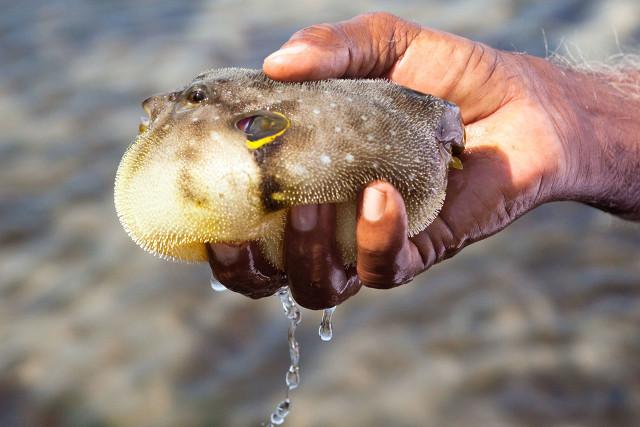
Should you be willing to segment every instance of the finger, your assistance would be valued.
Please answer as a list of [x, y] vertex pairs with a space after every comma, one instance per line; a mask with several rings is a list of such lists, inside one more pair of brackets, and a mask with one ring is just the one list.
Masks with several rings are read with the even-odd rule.
[[385, 76], [391, 80], [401, 85], [454, 102], [461, 108], [465, 124], [489, 116], [513, 97], [513, 80], [518, 77], [520, 67], [517, 56], [509, 55], [481, 43], [452, 34], [423, 27], [420, 33]]
[[357, 270], [359, 278], [363, 285], [375, 288], [391, 288], [408, 282], [417, 274], [424, 270], [424, 261], [418, 249], [408, 238], [408, 227], [406, 210], [402, 197], [391, 185], [385, 182], [373, 182], [363, 191], [359, 205], [357, 228]]
[[334, 24], [315, 25], [296, 32], [280, 49], [265, 59], [263, 67], [265, 73], [273, 79], [295, 81], [345, 77], [379, 77], [386, 73], [403, 54], [410, 42], [420, 31], [420, 27], [402, 20], [395, 16], [387, 13], [374, 13], [359, 16], [352, 19]]
[[285, 242], [284, 246], [285, 260], [285, 268], [293, 297], [301, 305], [310, 309], [321, 309], [336, 306], [357, 292], [360, 288], [360, 284], [353, 270], [345, 271], [344, 264], [337, 246], [335, 233], [336, 227], [336, 210], [335, 205], [310, 205], [291, 207], [285, 231]]
[[215, 277], [226, 287], [231, 290], [256, 299], [272, 295], [278, 289], [286, 284], [286, 279], [283, 274], [273, 267], [264, 258], [255, 242], [246, 242], [238, 245], [224, 244], [206, 244], [210, 267]]

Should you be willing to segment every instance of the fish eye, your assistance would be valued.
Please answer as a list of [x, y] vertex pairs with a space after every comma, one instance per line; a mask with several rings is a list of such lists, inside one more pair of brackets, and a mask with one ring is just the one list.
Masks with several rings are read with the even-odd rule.
[[198, 104], [204, 102], [207, 98], [207, 93], [205, 88], [201, 86], [198, 86], [191, 88], [187, 94], [186, 98], [190, 103], [194, 104]]
[[254, 141], [280, 134], [290, 126], [289, 120], [283, 115], [279, 113], [264, 111], [256, 112], [242, 118], [236, 122], [236, 128], [243, 132], [249, 141]]

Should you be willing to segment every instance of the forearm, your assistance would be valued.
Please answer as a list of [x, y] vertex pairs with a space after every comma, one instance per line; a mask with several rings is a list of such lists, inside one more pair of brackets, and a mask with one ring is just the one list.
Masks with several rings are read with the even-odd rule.
[[[589, 124], [580, 137], [581, 142], [591, 139], [597, 149], [595, 155], [599, 160], [599, 169], [595, 175], [584, 169], [582, 175], [587, 183], [587, 191], [590, 186], [593, 191], [583, 192], [584, 202], [617, 215], [630, 219], [640, 220], [640, 88], [640, 71], [628, 71], [623, 75], [614, 76], [604, 74], [588, 75], [584, 77], [585, 85], [581, 101], [578, 105], [579, 113]], [[636, 87], [629, 83], [619, 87], [613, 85], [625, 80], [631, 82], [635, 81]]]
[[558, 198], [579, 201], [631, 220], [640, 220], [640, 70], [627, 70], [596, 72], [585, 72], [573, 69], [560, 68], [562, 89], [556, 92], [556, 96], [561, 96], [567, 104], [563, 115], [568, 118], [560, 125], [564, 127], [565, 143], [570, 161], [564, 179], [564, 193]]

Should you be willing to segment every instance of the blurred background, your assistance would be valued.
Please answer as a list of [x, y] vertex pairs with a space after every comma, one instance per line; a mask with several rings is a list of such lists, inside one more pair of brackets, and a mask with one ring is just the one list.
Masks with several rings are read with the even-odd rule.
[[[112, 200], [112, 186], [118, 161], [137, 130], [141, 100], [154, 93], [182, 86], [201, 70], [221, 66], [260, 66], [263, 58], [298, 29], [315, 23], [345, 19], [366, 11], [385, 10], [424, 24], [478, 39], [501, 48], [545, 56], [545, 36], [551, 51], [563, 45], [577, 46], [585, 58], [600, 59], [640, 45], [640, 3], [636, 0], [506, 0], [396, 1], [352, 0], [154, 1], [4, 0], [0, 17], [0, 426], [256, 426], [282, 397], [288, 358], [285, 319], [275, 298], [253, 301], [229, 292], [215, 293], [209, 288], [207, 266], [166, 263], [136, 248], [117, 222]], [[325, 344], [316, 336], [320, 313], [304, 311], [300, 332], [302, 385], [293, 395], [293, 411], [286, 423], [293, 426], [640, 426], [640, 225], [624, 222], [575, 203], [546, 205], [521, 219], [503, 233], [466, 249], [461, 255], [436, 267], [407, 286], [389, 292], [364, 289], [335, 312], [334, 340]]]

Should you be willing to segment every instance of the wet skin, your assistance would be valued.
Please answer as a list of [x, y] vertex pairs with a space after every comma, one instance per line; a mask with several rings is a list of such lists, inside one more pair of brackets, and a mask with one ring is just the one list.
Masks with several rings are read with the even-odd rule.
[[[394, 287], [410, 281], [418, 271], [424, 270], [428, 261], [413, 242], [407, 238], [407, 220], [403, 201], [399, 193], [388, 183], [378, 182], [360, 194], [356, 235], [358, 239], [358, 269], [354, 266], [344, 267], [335, 239], [336, 221], [335, 204], [297, 206], [290, 209], [285, 230], [284, 254], [286, 274], [277, 271], [265, 260], [256, 244], [249, 242], [238, 245], [214, 244], [208, 246], [209, 263], [217, 279], [228, 288], [252, 298], [259, 298], [271, 295], [282, 285], [289, 285], [294, 298], [300, 305], [310, 309], [322, 309], [338, 305], [358, 292], [363, 282], [369, 287], [382, 289]], [[373, 204], [363, 211], [362, 199], [366, 192]], [[386, 203], [386, 197], [393, 198], [392, 203]], [[421, 240], [419, 234], [414, 240]]]
[[[636, 179], [640, 164], [640, 150], [640, 99], [624, 95], [599, 76], [587, 75], [558, 67], [540, 58], [505, 52], [457, 36], [428, 29], [384, 13], [363, 15], [341, 23], [316, 25], [297, 32], [282, 48], [264, 61], [264, 72], [274, 80], [298, 81], [342, 77], [385, 77], [402, 85], [452, 101], [460, 106], [467, 133], [466, 151], [460, 155], [465, 170], [450, 172], [445, 203], [438, 217], [424, 231], [411, 238], [407, 238], [407, 220], [401, 195], [385, 182], [373, 182], [361, 191], [357, 214], [357, 259], [355, 268], [340, 269], [340, 257], [335, 248], [335, 208], [329, 205], [291, 207], [285, 237], [285, 275], [277, 273], [263, 261], [255, 244], [241, 244], [236, 260], [224, 262], [230, 246], [213, 245], [209, 254], [214, 273], [226, 287], [253, 297], [267, 296], [284, 283], [288, 283], [297, 301], [305, 307], [316, 309], [337, 305], [357, 292], [362, 285], [379, 289], [399, 286], [431, 266], [458, 253], [463, 247], [496, 233], [533, 208], [550, 201], [569, 200], [583, 202], [632, 220], [640, 220], [640, 180]], [[639, 72], [632, 70], [625, 78], [638, 82]]]
[[278, 271], [267, 262], [255, 243], [249, 242], [238, 245], [222, 244], [208, 244], [209, 263], [217, 279], [228, 288], [252, 298], [259, 298], [272, 295], [279, 287], [289, 285], [294, 299], [300, 304], [309, 309], [320, 309], [335, 306], [356, 293], [360, 288], [361, 284], [353, 266], [345, 268], [335, 240], [336, 220], [336, 210], [333, 204], [300, 206], [290, 212], [285, 230], [285, 246], [284, 250], [286, 274]]

